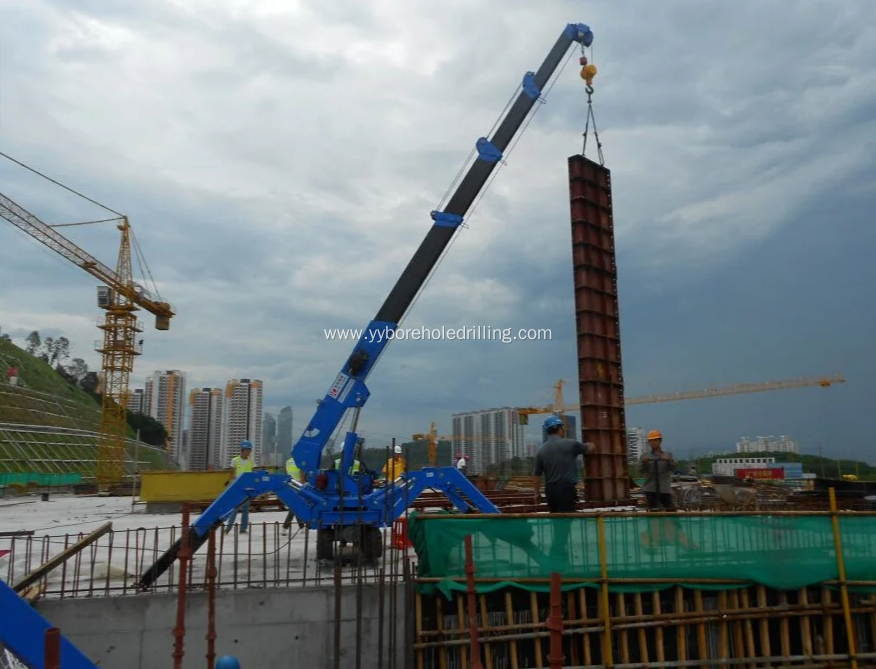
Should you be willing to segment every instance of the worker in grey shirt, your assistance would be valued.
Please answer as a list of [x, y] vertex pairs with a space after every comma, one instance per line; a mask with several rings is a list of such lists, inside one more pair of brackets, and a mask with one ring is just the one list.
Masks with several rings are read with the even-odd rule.
[[578, 474], [578, 457], [592, 452], [593, 444], [585, 444], [566, 437], [565, 423], [558, 415], [551, 415], [544, 423], [547, 439], [537, 453], [533, 475], [537, 477], [535, 483], [535, 498], [540, 499], [540, 477], [545, 476], [545, 496], [550, 513], [567, 513], [576, 511]]
[[646, 478], [641, 490], [645, 494], [649, 509], [654, 512], [662, 509], [669, 511], [675, 511], [675, 506], [672, 491], [672, 478], [676, 463], [673, 454], [662, 449], [662, 434], [657, 430], [651, 430], [647, 436], [650, 450], [642, 454], [641, 461], [641, 469]]

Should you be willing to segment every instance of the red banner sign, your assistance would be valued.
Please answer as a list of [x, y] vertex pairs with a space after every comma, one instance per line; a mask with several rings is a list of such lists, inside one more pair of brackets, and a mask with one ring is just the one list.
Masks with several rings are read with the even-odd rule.
[[735, 470], [735, 475], [737, 478], [744, 479], [752, 478], [758, 480], [785, 480], [784, 468], [744, 468]]

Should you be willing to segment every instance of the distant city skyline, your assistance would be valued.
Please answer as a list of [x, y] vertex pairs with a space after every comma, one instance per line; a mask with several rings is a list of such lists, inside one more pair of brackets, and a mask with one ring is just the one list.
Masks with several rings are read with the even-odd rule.
[[263, 451], [264, 434], [263, 383], [260, 379], [240, 378], [229, 379], [222, 387], [196, 387], [186, 394], [187, 374], [180, 370], [157, 370], [147, 377], [145, 388], [133, 388], [128, 395], [127, 407], [129, 411], [140, 411], [152, 417], [164, 426], [168, 433], [168, 447], [172, 457], [183, 470], [195, 471], [228, 467], [232, 457], [239, 454], [241, 440], [248, 439], [253, 445], [253, 457], [257, 465], [264, 464], [265, 456], [274, 452], [273, 441], [269, 443], [269, 453]]

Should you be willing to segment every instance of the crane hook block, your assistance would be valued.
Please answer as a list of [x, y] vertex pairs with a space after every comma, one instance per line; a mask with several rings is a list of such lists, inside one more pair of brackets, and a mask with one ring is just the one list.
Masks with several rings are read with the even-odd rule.
[[480, 159], [493, 163], [500, 161], [502, 158], [502, 152], [490, 141], [486, 137], [482, 137], [477, 140], [476, 146]]
[[591, 63], [584, 66], [581, 71], [581, 78], [584, 79], [587, 85], [591, 87], [593, 79], [597, 75], [597, 70], [596, 66]]
[[541, 94], [540, 88], [537, 85], [534, 72], [530, 71], [524, 75], [522, 85], [523, 91], [532, 99], [538, 99]]
[[436, 226], [441, 227], [450, 227], [455, 228], [462, 224], [463, 220], [463, 217], [459, 215], [440, 211], [431, 211], [431, 217], [435, 222]]

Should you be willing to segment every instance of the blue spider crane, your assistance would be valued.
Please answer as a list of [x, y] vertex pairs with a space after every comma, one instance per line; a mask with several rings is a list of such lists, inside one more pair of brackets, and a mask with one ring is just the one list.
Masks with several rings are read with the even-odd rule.
[[[477, 155], [442, 210], [430, 212], [434, 223], [376, 315], [363, 332], [291, 453], [308, 482], [303, 484], [286, 475], [255, 472], [241, 474], [192, 524], [188, 542], [194, 552], [205, 542], [211, 529], [218, 526], [245, 502], [265, 493], [274, 493], [297, 517], [317, 532], [317, 559], [332, 558], [334, 541], [340, 540], [355, 545], [367, 560], [382, 556], [382, 536], [379, 528], [390, 526], [422, 491], [429, 489], [443, 492], [462, 512], [500, 513], [496, 507], [454, 467], [429, 467], [405, 474], [383, 487], [375, 486], [376, 473], [366, 469], [350, 473], [362, 440], [356, 432], [359, 414], [370, 394], [365, 381], [473, 204], [572, 45], [591, 46], [594, 37], [589, 25], [567, 24], [537, 71], [524, 74], [521, 90], [490, 137], [480, 137], [475, 144]], [[348, 409], [353, 411], [352, 425], [344, 441], [340, 468], [321, 469], [321, 459], [327, 442], [344, 419]], [[181, 538], [140, 577], [140, 588], [147, 589], [177, 559]]]

